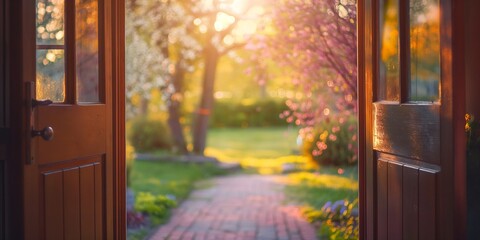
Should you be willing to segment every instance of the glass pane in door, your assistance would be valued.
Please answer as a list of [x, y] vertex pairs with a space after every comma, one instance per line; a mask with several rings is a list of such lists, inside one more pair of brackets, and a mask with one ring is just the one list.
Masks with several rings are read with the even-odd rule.
[[438, 0], [410, 0], [410, 101], [430, 101], [434, 102], [439, 100], [440, 77], [441, 68], [440, 63], [440, 9]]
[[47, 99], [51, 100], [55, 102], [64, 102], [65, 98], [65, 59], [64, 50], [37, 50], [36, 73], [36, 99]]
[[99, 102], [99, 35], [98, 0], [76, 0], [76, 72], [77, 82], [77, 102]]
[[48, 99], [57, 102], [64, 102], [66, 97], [65, 94], [65, 53], [64, 47], [65, 31], [65, 24], [64, 19], [65, 15], [64, 0], [37, 0], [36, 3], [36, 87], [36, 98], [41, 100]]
[[400, 97], [400, 76], [399, 53], [399, 7], [398, 0], [384, 0], [380, 2], [379, 26], [380, 34], [380, 41], [379, 48], [380, 46], [379, 59], [380, 57], [379, 68], [378, 95], [379, 100], [399, 101]]
[[65, 32], [64, 31], [64, 0], [36, 0], [36, 39], [37, 45], [63, 45]]

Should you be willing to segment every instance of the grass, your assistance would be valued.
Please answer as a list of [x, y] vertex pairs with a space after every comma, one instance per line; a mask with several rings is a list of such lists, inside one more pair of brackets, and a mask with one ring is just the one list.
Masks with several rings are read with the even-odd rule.
[[221, 161], [232, 162], [239, 162], [245, 169], [255, 169], [260, 173], [271, 174], [280, 172], [283, 164], [288, 163], [297, 164], [303, 166], [304, 171], [288, 174], [288, 184], [286, 190], [289, 197], [298, 203], [316, 208], [320, 208], [328, 201], [344, 200], [345, 199], [351, 201], [358, 197], [358, 175], [356, 166], [352, 167], [341, 168], [339, 174], [339, 168], [335, 167], [323, 167], [313, 170], [313, 166], [308, 164], [310, 160], [306, 157], [298, 155], [298, 147], [296, 144], [297, 128], [257, 128], [227, 129], [212, 129], [209, 133], [206, 154], [219, 158]]
[[330, 167], [325, 167], [313, 172], [302, 172], [289, 174], [287, 183], [286, 191], [288, 198], [300, 204], [316, 209], [320, 209], [325, 203], [329, 201], [333, 202], [339, 200], [347, 200], [351, 202], [358, 197], [358, 181], [357, 166], [352, 167], [342, 168], [343, 174], [338, 174], [338, 168]]
[[[211, 164], [194, 164], [158, 161], [134, 161], [130, 175], [131, 188], [135, 193], [148, 192], [156, 196], [159, 195], [174, 196], [177, 202], [186, 199], [192, 190], [197, 187], [205, 187], [206, 182], [198, 183], [202, 180], [215, 176], [224, 174], [224, 171]], [[145, 238], [156, 226], [153, 221], [150, 225], [143, 228], [128, 231], [128, 240], [140, 240]], [[158, 220], [157, 224], [168, 220], [169, 213]]]
[[195, 183], [213, 176], [224, 174], [224, 171], [211, 164], [194, 164], [157, 161], [136, 161], [134, 164], [131, 175], [131, 187], [134, 192], [149, 192], [155, 195], [173, 195], [176, 199], [181, 201], [187, 197], [190, 192], [194, 189]]
[[242, 128], [234, 129], [230, 128], [220, 129], [211, 129], [208, 134], [206, 155], [214, 155], [225, 161], [239, 161], [246, 158], [276, 158], [289, 155], [298, 150], [296, 143], [298, 129], [293, 127], [286, 128], [284, 127], [278, 127], [274, 128]]
[[209, 133], [207, 143], [206, 155], [212, 156], [224, 162], [233, 162], [240, 163], [242, 167], [263, 174], [269, 174], [280, 173], [285, 163], [293, 164], [302, 168], [309, 168], [307, 158], [299, 155], [299, 148], [296, 143], [298, 128], [294, 127], [276, 127], [274, 128], [248, 128], [232, 129], [228, 128], [222, 129], [212, 129]]
[[[285, 179], [286, 185], [285, 189], [287, 200], [302, 206], [304, 216], [308, 219], [314, 221], [311, 214], [317, 214], [327, 201], [334, 202], [338, 200], [345, 200], [352, 202], [358, 198], [358, 177], [357, 166], [340, 168], [336, 167], [321, 167], [309, 165], [309, 158], [298, 155], [298, 147], [296, 143], [297, 129], [293, 128], [288, 129], [282, 128], [249, 128], [247, 129], [219, 129], [213, 130], [209, 133], [207, 154], [217, 157], [222, 161], [233, 162], [239, 162], [245, 169], [254, 169], [258, 172], [264, 174], [280, 173], [284, 163], [293, 163], [300, 167], [301, 171], [288, 174]], [[342, 232], [347, 233], [348, 228], [336, 226], [336, 235], [329, 224], [322, 224], [322, 229], [318, 229], [318, 234], [324, 239], [342, 239], [338, 233]]]
[[[224, 162], [238, 162], [246, 169], [255, 169], [258, 173], [266, 174], [279, 173], [285, 163], [292, 163], [301, 166], [300, 171], [286, 175], [286, 194], [288, 199], [298, 204], [318, 210], [328, 201], [345, 200], [352, 201], [358, 197], [358, 180], [357, 167], [338, 168], [334, 167], [322, 167], [315, 169], [308, 165], [309, 159], [298, 154], [298, 148], [296, 144], [297, 128], [246, 128], [244, 129], [210, 129], [208, 137], [206, 155], [213, 156]], [[150, 192], [155, 195], [174, 195], [178, 201], [185, 199], [194, 188], [203, 187], [195, 183], [213, 176], [223, 174], [223, 172], [212, 165], [200, 165], [170, 162], [159, 162], [135, 161], [131, 175], [131, 188], [136, 192]], [[140, 237], [131, 239], [140, 239], [145, 234], [139, 233]], [[204, 187], [208, 187], [208, 182], [204, 183]]]

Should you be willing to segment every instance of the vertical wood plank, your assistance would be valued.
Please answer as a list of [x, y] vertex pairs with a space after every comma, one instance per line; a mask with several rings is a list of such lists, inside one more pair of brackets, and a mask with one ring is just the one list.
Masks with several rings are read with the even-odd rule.
[[44, 183], [45, 217], [44, 221], [45, 225], [45, 239], [51, 240], [62, 239], [64, 238], [63, 231], [64, 226], [63, 225], [63, 175], [61, 171], [54, 172], [48, 173], [44, 175]]
[[435, 173], [432, 173], [420, 170], [419, 175], [419, 239], [426, 240], [431, 240], [436, 239], [435, 231], [436, 229], [435, 224], [436, 226], [436, 213], [435, 209], [436, 201], [436, 184]]
[[95, 212], [94, 197], [95, 192], [94, 185], [94, 165], [89, 165], [80, 168], [80, 191], [81, 221], [81, 239], [89, 239], [87, 240], [95, 239], [95, 217], [94, 210]]
[[402, 176], [402, 166], [394, 163], [389, 162], [388, 165], [388, 240], [401, 240], [403, 235], [402, 234], [402, 183], [403, 185]]
[[378, 216], [377, 217], [377, 239], [388, 239], [388, 163], [380, 160], [378, 160], [377, 163], [377, 211]]
[[95, 222], [95, 228], [96, 240], [100, 240], [104, 239], [104, 217], [103, 219], [104, 214], [103, 199], [104, 201], [103, 194], [103, 183], [104, 185], [103, 176], [103, 169], [102, 164], [98, 163], [94, 165], [95, 167]]
[[418, 240], [418, 183], [418, 168], [404, 166], [403, 169], [403, 226], [403, 240]]
[[80, 178], [79, 167], [75, 168], [64, 170], [63, 177], [64, 183], [63, 187], [64, 201], [64, 211], [65, 235], [65, 239], [80, 240]]

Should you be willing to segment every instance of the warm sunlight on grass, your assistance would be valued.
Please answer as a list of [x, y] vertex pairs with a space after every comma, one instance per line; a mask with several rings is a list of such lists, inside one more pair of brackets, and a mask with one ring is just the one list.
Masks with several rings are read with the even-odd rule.
[[296, 155], [299, 150], [296, 144], [297, 132], [297, 128], [282, 128], [254, 128], [232, 129], [212, 129], [209, 134], [208, 143], [208, 147], [205, 154], [211, 156], [218, 158], [221, 162], [236, 162], [241, 164], [242, 168], [247, 169], [253, 169], [262, 174], [271, 174], [280, 173], [284, 170], [285, 164], [289, 164], [299, 169], [309, 169], [314, 167], [308, 164], [308, 158], [304, 156]]
[[289, 183], [293, 185], [297, 185], [302, 184], [308, 187], [315, 187], [324, 188], [339, 189], [354, 190], [358, 189], [358, 182], [353, 179], [347, 178], [343, 176], [340, 176], [328, 174], [323, 174], [307, 172], [301, 172], [299, 173], [293, 173], [289, 175]]
[[200, 180], [217, 175], [223, 174], [223, 171], [218, 169], [216, 166], [207, 164], [200, 165], [198, 164], [190, 164], [170, 162], [163, 162], [159, 161], [155, 162], [141, 161], [136, 161], [133, 167], [131, 178], [131, 188], [136, 192], [148, 192], [157, 195], [173, 195], [176, 199], [181, 200], [185, 199], [194, 187], [194, 184]]
[[209, 146], [209, 148], [206, 155], [211, 155], [207, 153], [218, 154], [220, 150], [224, 156], [217, 156], [223, 160], [234, 159], [238, 161], [244, 158], [250, 157], [255, 158], [274, 158], [289, 155], [298, 150], [296, 143], [296, 141], [298, 134], [298, 129], [294, 127], [270, 127], [266, 128], [229, 128], [211, 129], [208, 134], [207, 146]]
[[357, 166], [345, 168], [343, 174], [338, 174], [338, 168], [329, 167], [321, 168], [315, 172], [308, 172], [292, 173], [288, 175], [286, 190], [289, 198], [301, 204], [319, 209], [328, 201], [347, 200], [352, 201], [358, 197], [358, 193]]

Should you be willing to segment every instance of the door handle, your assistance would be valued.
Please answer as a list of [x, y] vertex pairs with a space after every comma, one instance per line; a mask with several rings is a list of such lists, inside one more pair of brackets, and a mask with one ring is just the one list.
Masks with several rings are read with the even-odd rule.
[[34, 130], [32, 130], [31, 134], [32, 138], [35, 137], [39, 136], [46, 141], [50, 141], [53, 140], [54, 135], [54, 131], [52, 127], [48, 126], [49, 127], [46, 127], [42, 130], [38, 131]]
[[35, 161], [35, 151], [34, 147], [32, 143], [33, 138], [38, 136], [42, 137], [45, 141], [50, 141], [54, 138], [54, 133], [53, 128], [49, 126], [39, 131], [34, 130], [34, 122], [35, 118], [33, 113], [35, 108], [41, 106], [47, 106], [53, 103], [51, 100], [35, 100], [35, 81], [27, 81], [25, 85], [26, 109], [26, 116], [25, 137], [25, 150], [26, 164], [33, 164]]
[[48, 106], [52, 104], [54, 102], [50, 100], [40, 100], [32, 99], [31, 107], [34, 108], [40, 106]]

